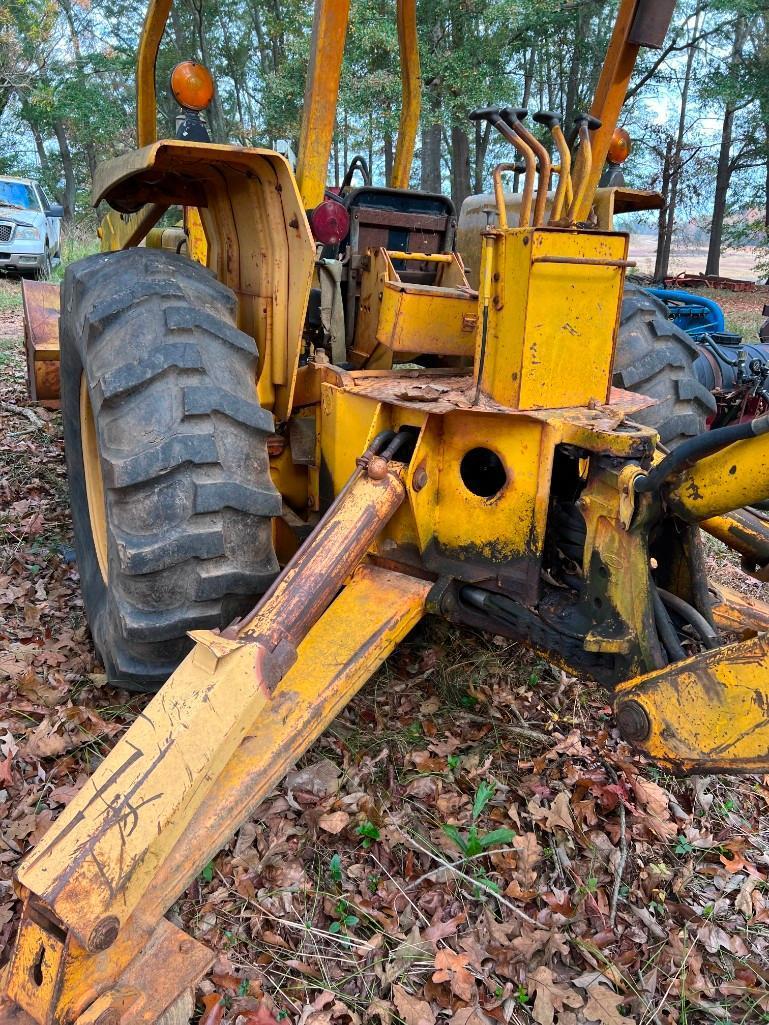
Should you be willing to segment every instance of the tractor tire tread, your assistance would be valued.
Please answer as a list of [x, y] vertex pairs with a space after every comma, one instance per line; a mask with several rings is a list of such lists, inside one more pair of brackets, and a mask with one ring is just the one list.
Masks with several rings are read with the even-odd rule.
[[622, 306], [619, 338], [614, 362], [613, 383], [617, 387], [645, 395], [656, 400], [654, 405], [632, 414], [632, 420], [657, 430], [664, 445], [670, 449], [705, 430], [707, 418], [716, 410], [715, 400], [709, 391], [697, 380], [693, 367], [699, 351], [693, 340], [670, 320], [663, 303], [635, 283], [626, 283]]
[[[62, 401], [76, 547], [89, 623], [110, 680], [136, 690], [156, 690], [191, 647], [188, 630], [223, 627], [249, 609], [273, 580], [278, 568], [273, 546], [271, 519], [280, 512], [281, 499], [271, 480], [266, 442], [273, 429], [272, 415], [258, 404], [255, 385], [258, 355], [254, 340], [235, 326], [235, 295], [204, 268], [183, 256], [162, 251], [139, 248], [88, 257], [67, 269], [61, 294]], [[81, 377], [89, 389], [105, 490], [109, 582], [103, 581], [96, 560], [83, 477], [79, 405]]]

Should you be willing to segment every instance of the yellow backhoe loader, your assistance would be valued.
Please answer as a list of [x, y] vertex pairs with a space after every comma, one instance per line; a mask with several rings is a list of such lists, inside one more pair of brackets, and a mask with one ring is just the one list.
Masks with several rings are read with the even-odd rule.
[[[524, 124], [524, 111], [493, 107], [473, 112], [509, 140], [511, 163], [523, 158], [523, 191], [514, 202], [503, 190], [504, 163], [493, 170], [493, 214], [481, 228], [474, 288], [455, 245], [456, 215], [447, 199], [406, 189], [419, 114], [415, 0], [397, 2], [405, 96], [391, 188], [324, 189], [348, 13], [347, 0], [318, 0], [297, 172], [277, 152], [201, 142], [192, 114], [184, 139], [156, 140], [154, 64], [171, 0], [151, 0], [138, 59], [138, 149], [99, 167], [93, 199], [113, 208], [101, 228], [103, 251], [67, 268], [61, 299], [61, 398], [78, 563], [91, 631], [112, 680], [140, 688], [162, 688], [17, 870], [16, 886], [24, 904], [12, 955], [0, 978], [2, 1025], [140, 1025], [172, 1009], [212, 962], [211, 952], [164, 917], [177, 897], [422, 616], [429, 612], [525, 642], [551, 661], [610, 688], [620, 734], [648, 756], [677, 772], [769, 771], [769, 607], [707, 584], [701, 549], [702, 528], [734, 547], [759, 578], [769, 566], [769, 535], [749, 506], [769, 498], [769, 416], [698, 435], [701, 395], [676, 357], [666, 378], [653, 376], [668, 357], [652, 350], [636, 366], [635, 382], [674, 383], [662, 402], [612, 385], [629, 238], [597, 220], [596, 189], [639, 46], [660, 46], [671, 15], [671, 3], [622, 0], [593, 109], [577, 120], [578, 145], [572, 153], [553, 114], [537, 118], [552, 135], [555, 156]], [[195, 65], [177, 75], [176, 96], [194, 114], [205, 77]], [[151, 230], [174, 205], [188, 209], [188, 233]], [[665, 325], [636, 304], [633, 321], [664, 337]], [[661, 447], [653, 410], [661, 409], [676, 446]]]

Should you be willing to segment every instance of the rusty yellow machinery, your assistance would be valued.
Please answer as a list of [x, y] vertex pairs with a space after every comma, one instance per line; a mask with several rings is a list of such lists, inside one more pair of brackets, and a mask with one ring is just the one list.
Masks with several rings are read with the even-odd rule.
[[[0, 1021], [5, 1025], [140, 1025], [173, 1008], [211, 963], [212, 953], [164, 917], [172, 903], [421, 617], [430, 612], [525, 642], [550, 660], [612, 688], [617, 725], [627, 740], [673, 771], [768, 771], [769, 608], [707, 585], [700, 528], [731, 544], [758, 576], [769, 566], [769, 537], [752, 505], [769, 497], [769, 419], [763, 418], [689, 439], [666, 453], [654, 428], [635, 421], [653, 400], [611, 386], [628, 246], [627, 235], [594, 226], [595, 185], [638, 48], [661, 41], [660, 3], [622, 0], [595, 106], [578, 124], [580, 144], [573, 161], [550, 114], [539, 119], [554, 132], [556, 168], [513, 110], [480, 110], [524, 156], [524, 199], [509, 210], [497, 167], [495, 218], [482, 231], [476, 290], [455, 247], [455, 212], [443, 197], [405, 191], [418, 117], [413, 1], [398, 2], [406, 94], [392, 188], [361, 187], [333, 197], [324, 191], [337, 85], [318, 70], [341, 67], [348, 4], [318, 0], [298, 171], [274, 151], [155, 138], [154, 62], [170, 0], [152, 0], [139, 56], [139, 149], [100, 167], [94, 197], [114, 210], [102, 227], [104, 252], [67, 268], [61, 303], [62, 407], [78, 561], [91, 631], [113, 681], [159, 691], [19, 868], [15, 885], [24, 905], [14, 948], [1, 976]], [[199, 211], [208, 269], [179, 253], [136, 245], [174, 204]]]

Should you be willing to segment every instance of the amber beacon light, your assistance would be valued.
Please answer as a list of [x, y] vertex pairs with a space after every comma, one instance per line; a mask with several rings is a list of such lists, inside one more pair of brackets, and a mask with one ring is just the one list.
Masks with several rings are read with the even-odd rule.
[[171, 73], [170, 82], [171, 92], [181, 107], [194, 111], [201, 111], [209, 105], [214, 96], [214, 84], [212, 76], [208, 69], [201, 64], [194, 61], [183, 61], [175, 66]]
[[609, 162], [613, 164], [620, 164], [626, 160], [630, 154], [632, 146], [631, 138], [628, 132], [623, 128], [617, 127], [613, 133], [607, 155]]

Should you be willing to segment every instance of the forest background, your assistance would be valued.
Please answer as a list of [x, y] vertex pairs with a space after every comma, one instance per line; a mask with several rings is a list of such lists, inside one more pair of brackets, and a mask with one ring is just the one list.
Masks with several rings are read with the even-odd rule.
[[[665, 277], [674, 241], [697, 234], [708, 246], [707, 273], [718, 273], [724, 246], [756, 246], [758, 273], [769, 275], [769, 7], [766, 0], [679, 0], [663, 50], [642, 52], [622, 118], [635, 143], [626, 173], [629, 185], [659, 189], [665, 198], [665, 210], [647, 217], [646, 231], [657, 231], [655, 278]], [[418, 5], [423, 91], [421, 129], [412, 174], [412, 186], [449, 193], [457, 205], [469, 194], [488, 190], [491, 166], [506, 154], [506, 144], [486, 127], [468, 122], [468, 112], [476, 106], [503, 103], [558, 111], [567, 125], [589, 106], [608, 41], [617, 0], [420, 0]], [[145, 0], [5, 0], [0, 8], [0, 173], [37, 176], [65, 207], [65, 229], [74, 222], [94, 226], [88, 196], [97, 162], [134, 146], [134, 58], [145, 9]], [[280, 139], [296, 152], [309, 51], [313, 4], [307, 0], [176, 0], [157, 63], [161, 130], [172, 136], [177, 108], [163, 85], [177, 61], [194, 57], [212, 69], [218, 89], [207, 119], [214, 140], [273, 147]], [[385, 184], [391, 168], [399, 113], [400, 84], [393, 0], [353, 0], [329, 179], [337, 185], [356, 152], [367, 157], [375, 184]]]

